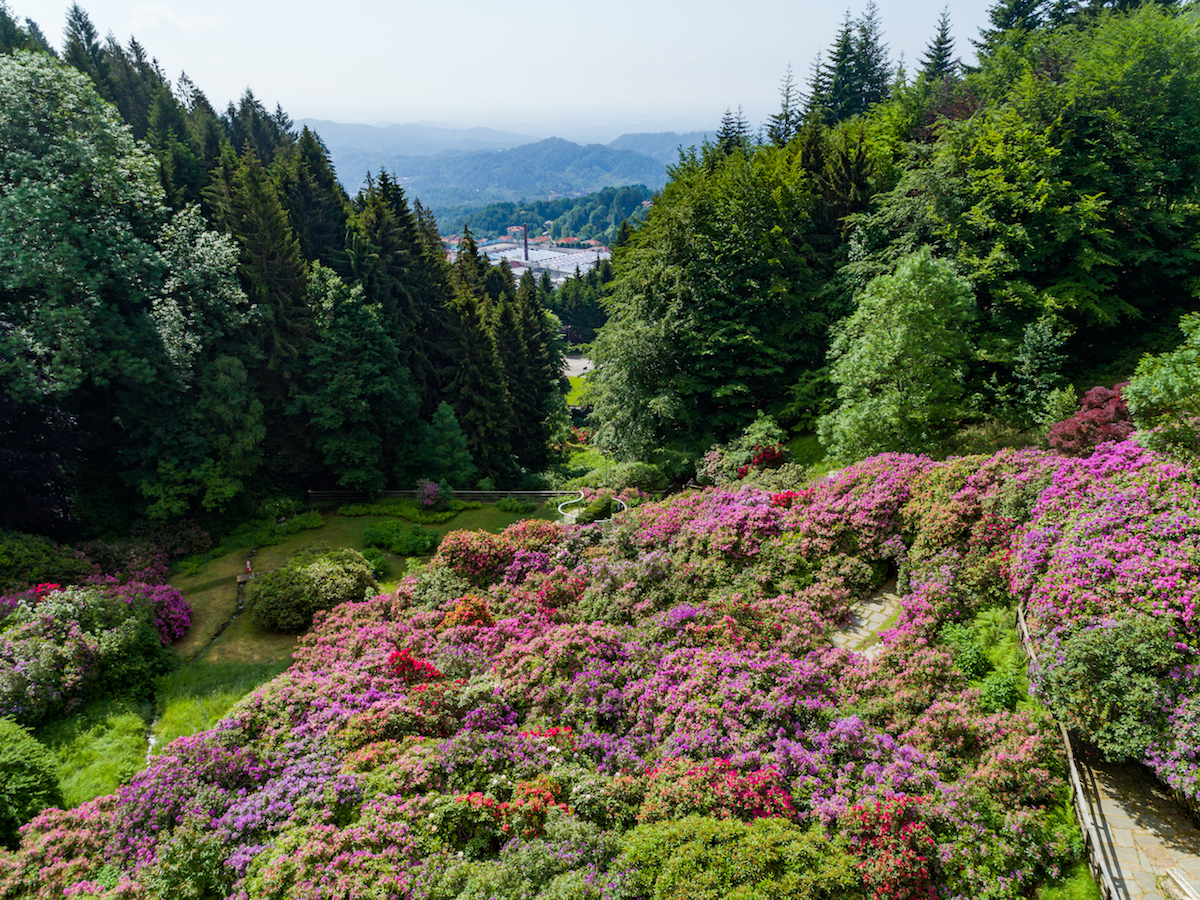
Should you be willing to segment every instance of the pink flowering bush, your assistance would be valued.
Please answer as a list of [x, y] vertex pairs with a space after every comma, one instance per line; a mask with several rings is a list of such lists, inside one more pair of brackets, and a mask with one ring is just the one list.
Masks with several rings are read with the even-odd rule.
[[[835, 896], [1018, 900], [1079, 856], [1079, 834], [1065, 812], [1065, 762], [1048, 718], [992, 687], [992, 661], [966, 651], [974, 623], [989, 614], [1006, 629], [1014, 596], [1024, 602], [1040, 658], [1031, 679], [1041, 695], [1088, 728], [1082, 679], [1109, 664], [1116, 723], [1154, 707], [1139, 750], [1173, 787], [1196, 791], [1195, 595], [1200, 513], [1190, 471], [1129, 444], [1108, 444], [1087, 459], [1027, 450], [938, 462], [897, 453], [871, 459], [812, 483], [763, 490], [742, 481], [640, 504], [602, 528], [526, 520], [497, 535], [451, 532], [432, 561], [404, 579], [395, 592], [319, 612], [287, 672], [242, 699], [214, 729], [175, 742], [117, 794], [69, 812], [46, 811], [24, 829], [22, 849], [0, 860], [0, 897], [153, 896], [175, 883], [180, 894], [257, 898], [532, 896], [627, 900], [692, 885], [715, 891], [741, 886], [790, 895], [818, 876]], [[855, 604], [881, 587], [900, 596], [898, 613], [870, 654], [830, 645]], [[86, 672], [88, 643], [63, 626], [64, 673]], [[770, 867], [769, 888], [747, 880], [741, 863]], [[1147, 635], [1157, 669], [1129, 649], [1135, 634]], [[1110, 658], [1096, 655], [1097, 635], [1122, 635]], [[1116, 683], [1145, 686], [1138, 705]]]

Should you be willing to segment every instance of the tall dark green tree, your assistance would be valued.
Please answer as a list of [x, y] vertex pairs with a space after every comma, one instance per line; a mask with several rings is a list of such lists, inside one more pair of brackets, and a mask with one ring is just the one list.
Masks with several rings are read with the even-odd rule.
[[296, 152], [280, 163], [276, 170], [281, 194], [287, 207], [289, 220], [300, 243], [302, 254], [310, 261], [320, 261], [344, 276], [349, 274], [349, 260], [345, 250], [349, 200], [337, 177], [327, 148], [315, 133], [304, 127], [296, 143]]
[[63, 37], [63, 57], [64, 61], [89, 77], [99, 94], [106, 99], [112, 99], [109, 91], [105, 60], [98, 33], [89, 16], [78, 4], [73, 3], [68, 12]]
[[453, 409], [467, 440], [468, 447], [481, 475], [491, 477], [501, 483], [510, 482], [515, 475], [512, 453], [513, 412], [507, 380], [497, 341], [497, 311], [484, 289], [487, 264], [478, 254], [478, 247], [467, 229], [455, 260], [453, 271], [453, 294], [446, 307], [446, 343], [443, 356], [447, 364], [441, 373], [442, 394]]
[[929, 81], [934, 81], [953, 74], [958, 66], [954, 58], [954, 42], [950, 32], [950, 20], [948, 7], [944, 7], [940, 15], [936, 33], [926, 49], [921, 61], [920, 76]]

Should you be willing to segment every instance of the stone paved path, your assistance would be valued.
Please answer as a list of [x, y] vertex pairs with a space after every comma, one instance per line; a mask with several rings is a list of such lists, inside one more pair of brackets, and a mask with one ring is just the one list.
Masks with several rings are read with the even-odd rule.
[[1157, 879], [1161, 870], [1174, 870], [1175, 876], [1200, 897], [1200, 831], [1172, 799], [1170, 794], [1148, 773], [1136, 766], [1112, 765], [1077, 754], [1076, 761], [1086, 804], [1093, 818], [1092, 837], [1098, 852], [1109, 864], [1118, 900], [1163, 900], [1169, 895], [1163, 893]]
[[832, 640], [835, 646], [857, 650], [871, 658], [883, 649], [878, 640], [878, 632], [900, 610], [900, 598], [894, 593], [895, 584], [894, 580], [887, 583], [868, 598], [852, 608], [850, 619], [846, 626], [834, 633]]

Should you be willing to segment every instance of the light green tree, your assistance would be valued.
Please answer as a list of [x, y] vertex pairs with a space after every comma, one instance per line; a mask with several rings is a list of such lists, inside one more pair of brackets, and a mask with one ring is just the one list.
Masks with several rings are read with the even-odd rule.
[[974, 353], [968, 332], [977, 312], [970, 282], [958, 275], [949, 263], [936, 259], [926, 247], [902, 260], [894, 275], [879, 275], [865, 287], [855, 312], [837, 327], [830, 352], [831, 379], [837, 388], [838, 408], [818, 421], [820, 439], [834, 458], [850, 462], [882, 451], [933, 452], [962, 415], [963, 375]]
[[1138, 442], [1153, 448], [1195, 457], [1200, 448], [1200, 313], [1193, 313], [1183, 317], [1178, 325], [1185, 335], [1185, 341], [1175, 350], [1155, 356], [1148, 355], [1142, 358], [1131, 381], [1121, 392], [1139, 431]]

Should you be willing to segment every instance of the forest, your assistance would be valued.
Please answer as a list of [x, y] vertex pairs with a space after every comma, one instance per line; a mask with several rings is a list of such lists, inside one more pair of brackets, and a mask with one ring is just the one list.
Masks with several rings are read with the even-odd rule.
[[[431, 209], [382, 170], [350, 198], [317, 135], [247, 94], [220, 113], [184, 75], [172, 83], [137, 42], [102, 41], [84, 10], [73, 6], [57, 56], [38, 27], [0, 10], [0, 781], [0, 898], [527, 900], [1095, 900], [1060, 724], [1090, 759], [1147, 773], [1196, 815], [1200, 807], [1200, 196], [1200, 18], [1195, 6], [1074, 0], [997, 0], [964, 65], [944, 12], [913, 72], [891, 61], [876, 6], [849, 14], [803, 85], [784, 74], [778, 111], [758, 130], [730, 109], [711, 139], [680, 153], [649, 208], [616, 222], [633, 189], [601, 190], [587, 215], [614, 229], [612, 261], [558, 287], [487, 264], [469, 231], [448, 263]], [[565, 397], [563, 325], [595, 364]], [[469, 499], [468, 489], [562, 491], [547, 507], [515, 496]], [[355, 489], [362, 500], [305, 502], [319, 488]], [[885, 611], [863, 634], [853, 625], [868, 602]]]

